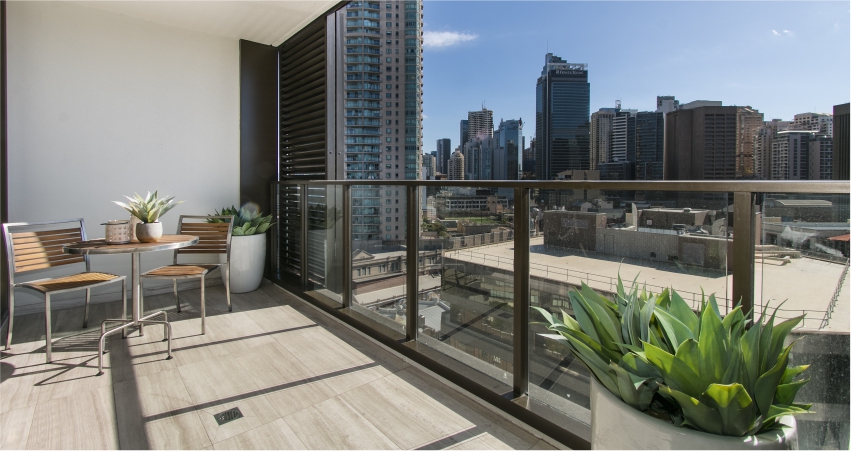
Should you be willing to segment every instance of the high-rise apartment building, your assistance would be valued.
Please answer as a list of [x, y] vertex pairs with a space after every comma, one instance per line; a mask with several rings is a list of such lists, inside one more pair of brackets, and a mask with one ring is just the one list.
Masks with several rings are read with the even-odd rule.
[[825, 134], [815, 133], [808, 139], [808, 180], [832, 180], [833, 138]]
[[465, 160], [464, 156], [460, 151], [456, 149], [451, 156], [448, 165], [448, 170], [447, 174], [449, 180], [464, 180], [465, 164]]
[[829, 136], [833, 136], [833, 118], [831, 114], [825, 113], [813, 113], [809, 112], [794, 115], [793, 124], [793, 130], [805, 130], [817, 132], [821, 134], [825, 134]]
[[468, 111], [466, 143], [478, 138], [480, 139], [492, 137], [494, 129], [493, 124], [493, 111], [487, 109], [483, 107], [480, 111]]
[[434, 180], [436, 171], [436, 162], [437, 160], [435, 156], [430, 154], [423, 154], [422, 159], [422, 180]]
[[664, 114], [660, 112], [638, 112], [635, 118], [635, 154], [636, 180], [662, 180], [664, 176], [663, 170], [664, 156]]
[[814, 133], [803, 130], [788, 130], [776, 133], [773, 137], [770, 166], [770, 179], [775, 180], [806, 180], [809, 176], [809, 161], [808, 144]]
[[451, 141], [449, 138], [437, 139], [437, 145], [436, 156], [437, 160], [436, 171], [440, 173], [446, 174], [448, 170], [448, 161], [451, 155], [452, 150], [451, 147]]
[[558, 173], [567, 170], [585, 170], [589, 168], [590, 137], [590, 85], [588, 81], [588, 69], [586, 64], [570, 63], [548, 52], [545, 57], [545, 64], [536, 85], [536, 173], [539, 180], [551, 180], [556, 178]]
[[693, 106], [716, 102], [698, 101], [684, 105], [678, 110], [666, 114], [664, 164], [664, 179], [669, 180], [731, 180], [736, 178], [737, 106]]
[[608, 162], [611, 154], [612, 122], [619, 108], [601, 108], [596, 112], [591, 114], [590, 124], [589, 165], [591, 170], [597, 169], [599, 164]]
[[737, 178], [750, 178], [754, 176], [754, 138], [764, 123], [764, 115], [757, 110], [747, 106], [738, 108], [736, 119], [737, 123], [736, 152], [736, 174]]
[[494, 132], [494, 137], [497, 141], [498, 145], [495, 156], [494, 171], [494, 180], [518, 180], [521, 178], [522, 166], [522, 152], [525, 146], [525, 140], [523, 134], [523, 123], [522, 118], [518, 120], [501, 120], [499, 124], [499, 129]]
[[619, 109], [612, 120], [611, 153], [607, 159], [608, 162], [623, 162], [628, 161], [635, 162], [635, 120], [638, 110]]
[[771, 119], [773, 120], [763, 122], [762, 127], [758, 128], [753, 138], [754, 168], [754, 177], [758, 179], [771, 179], [771, 150], [774, 136], [777, 132], [788, 130], [792, 125], [792, 121], [783, 121], [779, 119]]
[[485, 137], [483, 138], [476, 138], [465, 143], [462, 152], [465, 164], [465, 180], [494, 180], [494, 159], [499, 147], [497, 140], [493, 137]]
[[849, 160], [849, 107], [850, 103], [833, 106], [833, 115], [834, 119], [833, 128], [833, 155], [832, 160], [833, 168], [832, 172], [834, 180], [849, 180], [849, 168], [851, 168]]
[[[422, 0], [400, 0], [396, 1], [361, 1], [347, 3], [345, 10], [345, 28], [340, 46], [343, 60], [342, 81], [344, 92], [343, 108], [337, 121], [345, 124], [345, 150], [346, 178], [352, 180], [415, 180], [421, 178], [422, 82]], [[352, 238], [356, 247], [366, 248], [372, 243], [405, 242], [405, 190], [383, 189], [373, 185], [352, 186]]]

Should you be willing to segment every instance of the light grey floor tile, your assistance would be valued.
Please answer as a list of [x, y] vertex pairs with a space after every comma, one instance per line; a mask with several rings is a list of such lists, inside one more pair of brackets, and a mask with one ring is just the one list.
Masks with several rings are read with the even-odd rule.
[[270, 450], [279, 449], [306, 449], [305, 445], [296, 435], [285, 420], [279, 419], [215, 444], [216, 449], [266, 449]]
[[179, 372], [192, 399], [195, 404], [202, 404], [217, 401], [229, 402], [239, 396], [256, 392], [258, 388], [248, 375], [232, 357], [206, 360], [178, 367]]
[[4, 411], [0, 415], [0, 445], [0, 449], [4, 450], [17, 449], [25, 449], [33, 419], [35, 408], [35, 404], [31, 406], [9, 411]]
[[299, 411], [283, 418], [308, 449], [398, 449], [398, 446], [342, 399], [338, 397], [334, 397], [315, 405]]
[[272, 404], [278, 413], [283, 417], [320, 403], [337, 395], [323, 380], [315, 379], [311, 380], [288, 384], [284, 387], [276, 389], [272, 391], [266, 391], [266, 397]]
[[177, 370], [167, 370], [139, 377], [114, 385], [116, 412], [121, 447], [127, 449], [197, 449], [211, 444], [190, 396]]
[[341, 397], [345, 400], [378, 429], [403, 449], [411, 449], [440, 439], [474, 426], [458, 415], [444, 415], [452, 412], [447, 409], [440, 411], [425, 403], [411, 392], [392, 382], [385, 377], [344, 393]]
[[270, 343], [258, 346], [244, 351], [237, 356], [236, 360], [258, 388], [264, 388], [275, 387], [295, 381], [303, 381], [313, 376], [312, 372], [308, 369], [285, 348], [274, 340]]
[[40, 403], [35, 406], [29, 437], [27, 441], [27, 449], [118, 449], [118, 431], [116, 426], [112, 392], [112, 387], [106, 386]]

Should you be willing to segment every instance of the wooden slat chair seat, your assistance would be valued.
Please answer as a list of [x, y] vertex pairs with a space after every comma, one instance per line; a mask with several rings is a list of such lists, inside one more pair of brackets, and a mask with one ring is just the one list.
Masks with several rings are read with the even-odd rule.
[[44, 293], [54, 293], [59, 291], [74, 290], [115, 280], [123, 277], [107, 273], [95, 272], [89, 272], [52, 279], [48, 279], [37, 281], [26, 282], [18, 284], [19, 287], [26, 287]]
[[[177, 312], [182, 311], [178, 292], [177, 281], [182, 279], [201, 278], [201, 332], [205, 335], [205, 277], [217, 268], [221, 270], [224, 276], [226, 296], [229, 311], [233, 311], [230, 297], [229, 280], [230, 247], [232, 234], [233, 216], [226, 215], [220, 216], [198, 216], [182, 215], [179, 219], [177, 231], [178, 235], [193, 235], [199, 237], [199, 242], [195, 245], [175, 250], [173, 264], [142, 273], [141, 279], [172, 279]], [[191, 255], [201, 255], [224, 254], [226, 258], [224, 263], [179, 263], [177, 258], [181, 255]], [[219, 219], [227, 222], [211, 223], [206, 221], [210, 219]]]
[[[43, 294], [45, 301], [45, 317], [46, 359], [49, 364], [52, 360], [51, 347], [51, 316], [50, 295], [74, 290], [85, 289], [85, 303], [83, 328], [87, 328], [92, 288], [111, 283], [122, 282], [122, 299], [126, 306], [126, 277], [100, 272], [92, 272], [88, 256], [65, 254], [62, 249], [66, 245], [86, 241], [84, 221], [80, 218], [54, 221], [2, 224], [8, 260], [9, 302], [10, 313], [6, 339], [5, 349], [10, 351], [13, 334], [15, 288], [27, 288]], [[85, 264], [85, 272], [53, 278], [15, 283], [15, 276], [73, 264]]]
[[145, 273], [145, 277], [152, 278], [158, 277], [162, 278], [185, 277], [198, 277], [202, 275], [205, 275], [219, 267], [219, 265], [209, 264], [211, 265], [196, 265], [186, 264], [184, 265], [174, 265], [162, 267]]

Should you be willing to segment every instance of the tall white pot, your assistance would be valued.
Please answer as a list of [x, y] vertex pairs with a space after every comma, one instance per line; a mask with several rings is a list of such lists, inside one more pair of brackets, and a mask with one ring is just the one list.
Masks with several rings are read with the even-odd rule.
[[[255, 290], [260, 286], [263, 277], [265, 262], [266, 240], [266, 233], [245, 236], [232, 236], [230, 262], [230, 292], [235, 293], [243, 293]], [[220, 255], [221, 262], [225, 262], [225, 255]], [[224, 283], [224, 272], [222, 276]]]
[[784, 416], [779, 420], [785, 426], [778, 430], [768, 432], [754, 436], [736, 437], [716, 435], [676, 426], [638, 411], [625, 403], [592, 378], [591, 389], [591, 449], [703, 449], [732, 450], [736, 449], [779, 450], [798, 449], [796, 421], [793, 416]]

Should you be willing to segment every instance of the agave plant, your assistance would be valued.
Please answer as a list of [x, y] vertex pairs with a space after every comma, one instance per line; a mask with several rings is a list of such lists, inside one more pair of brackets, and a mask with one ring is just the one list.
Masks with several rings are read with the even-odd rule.
[[125, 203], [117, 201], [112, 201], [126, 210], [133, 216], [137, 218], [144, 223], [152, 223], [156, 222], [166, 213], [176, 206], [184, 202], [184, 201], [175, 202], [173, 196], [168, 196], [159, 200], [157, 191], [152, 193], [148, 192], [144, 199], [135, 192], [133, 198], [125, 196], [129, 202]]
[[[266, 232], [274, 223], [272, 221], [272, 215], [265, 216], [259, 211], [253, 211], [245, 207], [243, 207], [238, 210], [233, 206], [229, 208], [222, 208], [221, 213], [215, 212], [216, 216], [222, 215], [223, 216], [232, 215], [234, 218], [233, 235], [237, 236], [241, 236], [259, 234]], [[220, 219], [210, 218], [207, 222], [226, 222]]]
[[779, 427], [778, 418], [784, 415], [808, 413], [810, 406], [793, 402], [797, 392], [809, 380], [795, 380], [809, 365], [788, 368], [790, 345], [783, 347], [785, 338], [804, 316], [798, 317], [776, 324], [774, 314], [764, 323], [762, 317], [748, 328], [749, 316], [738, 305], [722, 319], [714, 296], [703, 297], [699, 316], [673, 289], [657, 295], [638, 289], [635, 281], [630, 292], [626, 292], [619, 277], [617, 299], [613, 302], [585, 285], [569, 294], [575, 319], [562, 310], [562, 321], [543, 308], [535, 308], [548, 321], [548, 329], [559, 333], [543, 336], [562, 342], [589, 368], [595, 379], [630, 406], [681, 426], [721, 435], [738, 436], [752, 435]]

